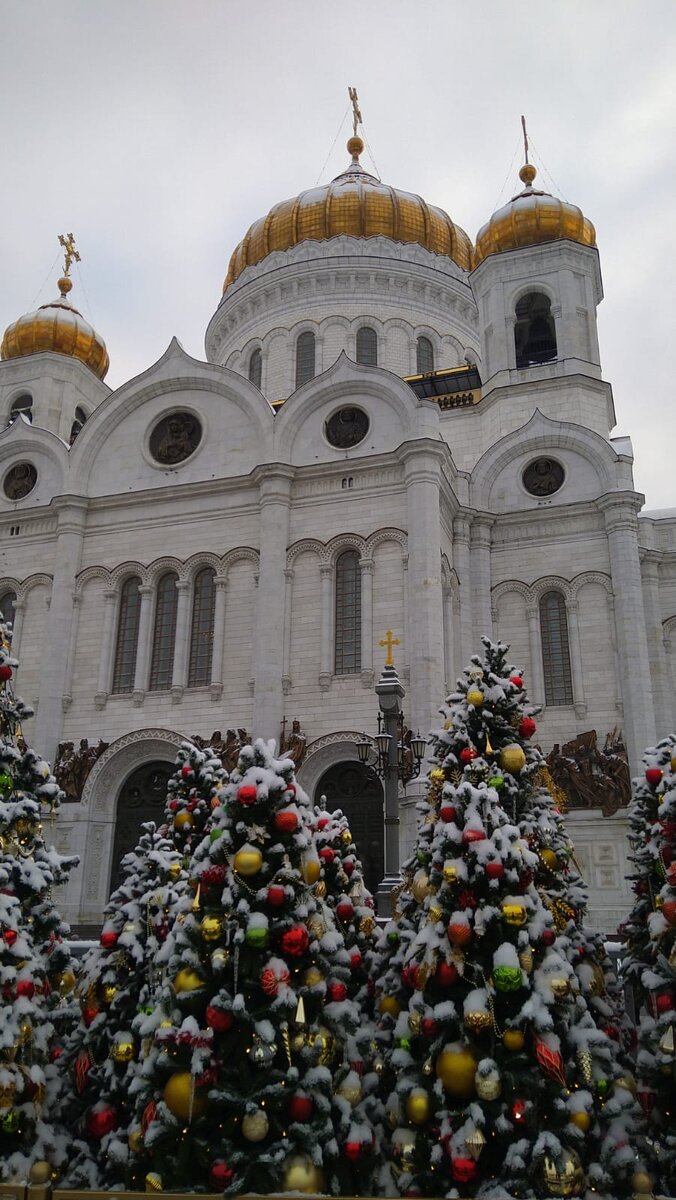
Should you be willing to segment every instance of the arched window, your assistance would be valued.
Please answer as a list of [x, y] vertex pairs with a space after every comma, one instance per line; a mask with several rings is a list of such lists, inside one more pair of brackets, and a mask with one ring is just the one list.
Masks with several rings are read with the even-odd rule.
[[16, 595], [13, 591], [9, 590], [0, 595], [0, 619], [4, 622], [13, 625], [15, 616]]
[[299, 335], [296, 345], [296, 389], [315, 377], [315, 335], [310, 330]]
[[78, 406], [75, 411], [74, 419], [71, 426], [69, 444], [72, 445], [75, 439], [81, 430], [87, 419], [87, 414], [83, 408]]
[[362, 365], [377, 366], [378, 352], [377, 333], [372, 327], [362, 327], [357, 331], [356, 342], [356, 361]]
[[416, 351], [416, 368], [418, 374], [422, 374], [431, 373], [434, 369], [434, 351], [432, 343], [428, 337], [421, 336], [417, 338]]
[[357, 673], [361, 668], [361, 581], [358, 551], [348, 550], [340, 555], [336, 563], [335, 674]]
[[571, 705], [573, 701], [572, 682], [565, 599], [561, 592], [553, 590], [546, 593], [541, 597], [539, 605], [545, 693], [545, 704], [554, 706]]
[[532, 292], [522, 297], [516, 304], [515, 313], [516, 318], [515, 333], [516, 367], [522, 368], [555, 360], [557, 356], [557, 346], [554, 320], [551, 311], [550, 299], [542, 293]]
[[248, 369], [248, 377], [251, 382], [260, 389], [262, 380], [262, 353], [260, 348], [256, 348], [250, 355]]
[[168, 572], [161, 576], [157, 586], [155, 617], [151, 664], [149, 690], [166, 690], [170, 688], [172, 680], [176, 627], [178, 593], [176, 587], [178, 577], [175, 572]]
[[131, 576], [124, 584], [121, 591], [113, 675], [112, 691], [114, 694], [127, 693], [133, 690], [139, 629], [140, 609], [140, 578]]
[[204, 568], [195, 576], [188, 681], [188, 687], [203, 686], [211, 681], [212, 650], [214, 630], [215, 587], [214, 583], [215, 573], [212, 568]]
[[28, 421], [32, 423], [33, 415], [33, 400], [30, 393], [23, 393], [14, 399], [11, 406], [8, 424], [12, 424], [16, 420], [19, 415], [23, 415]]

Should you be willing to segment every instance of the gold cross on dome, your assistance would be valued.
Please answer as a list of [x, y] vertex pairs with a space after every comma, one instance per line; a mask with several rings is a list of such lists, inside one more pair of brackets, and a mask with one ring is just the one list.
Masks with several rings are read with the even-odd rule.
[[522, 130], [523, 132], [525, 163], [527, 164], [529, 163], [528, 152], [528, 139], [525, 116], [522, 114], [521, 119]]
[[389, 628], [386, 632], [385, 638], [379, 641], [379, 645], [382, 647], [386, 647], [387, 651], [385, 663], [385, 666], [393, 666], [394, 662], [392, 654], [392, 647], [400, 645], [400, 639], [393, 637], [392, 631]]
[[357, 128], [359, 123], [362, 123], [362, 117], [359, 105], [357, 90], [355, 87], [348, 87], [349, 98], [352, 104], [353, 114], [353, 136], [357, 136]]
[[64, 274], [68, 277], [73, 260], [78, 262], [82, 260], [79, 252], [75, 249], [74, 236], [71, 232], [66, 235], [59, 235], [59, 244], [65, 249], [65, 255]]

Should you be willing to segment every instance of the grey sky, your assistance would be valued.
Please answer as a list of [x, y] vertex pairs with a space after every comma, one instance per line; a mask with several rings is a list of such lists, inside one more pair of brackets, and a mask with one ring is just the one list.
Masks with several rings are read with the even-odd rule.
[[[543, 186], [578, 204], [596, 225], [606, 297], [599, 316], [604, 375], [613, 385], [618, 420], [615, 434], [631, 434], [636, 456], [635, 478], [650, 507], [673, 506], [674, 388], [670, 366], [676, 306], [676, 83], [676, 2], [670, 0], [400, 0], [128, 0], [1, 0], [0, 87], [2, 189], [0, 327], [56, 293], [57, 255], [57, 233], [73, 230], [84, 259], [71, 297], [105, 338], [112, 362], [107, 382], [115, 387], [152, 364], [175, 333], [189, 353], [202, 358], [204, 331], [219, 297], [230, 253], [250, 223], [276, 202], [316, 183], [346, 110], [348, 83], [358, 87], [367, 138], [382, 178], [443, 207], [473, 237], [497, 205], [516, 191], [520, 113], [526, 112], [535, 153]], [[347, 120], [321, 177], [328, 180], [346, 165]]]

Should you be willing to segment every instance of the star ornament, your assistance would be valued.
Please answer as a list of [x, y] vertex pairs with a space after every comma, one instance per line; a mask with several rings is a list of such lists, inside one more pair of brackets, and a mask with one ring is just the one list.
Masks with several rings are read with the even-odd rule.
[[255, 842], [264, 843], [265, 840], [270, 839], [271, 835], [262, 825], [252, 825], [250, 828], [250, 839]]

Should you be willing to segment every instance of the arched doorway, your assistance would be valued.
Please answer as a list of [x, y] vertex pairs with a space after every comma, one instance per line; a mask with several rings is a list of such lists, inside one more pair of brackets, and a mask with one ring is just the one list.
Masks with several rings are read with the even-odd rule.
[[137, 845], [141, 827], [144, 822], [153, 821], [158, 825], [162, 823], [167, 792], [167, 783], [173, 773], [172, 768], [165, 763], [154, 761], [137, 768], [126, 780], [119, 795], [117, 808], [109, 890], [109, 896], [119, 884], [121, 862], [125, 855]]
[[321, 795], [326, 796], [326, 806], [329, 811], [341, 809], [347, 818], [363, 865], [365, 884], [374, 895], [384, 874], [384, 809], [382, 785], [372, 769], [356, 761], [347, 761], [335, 764], [323, 773], [315, 789], [315, 804], [319, 804]]

